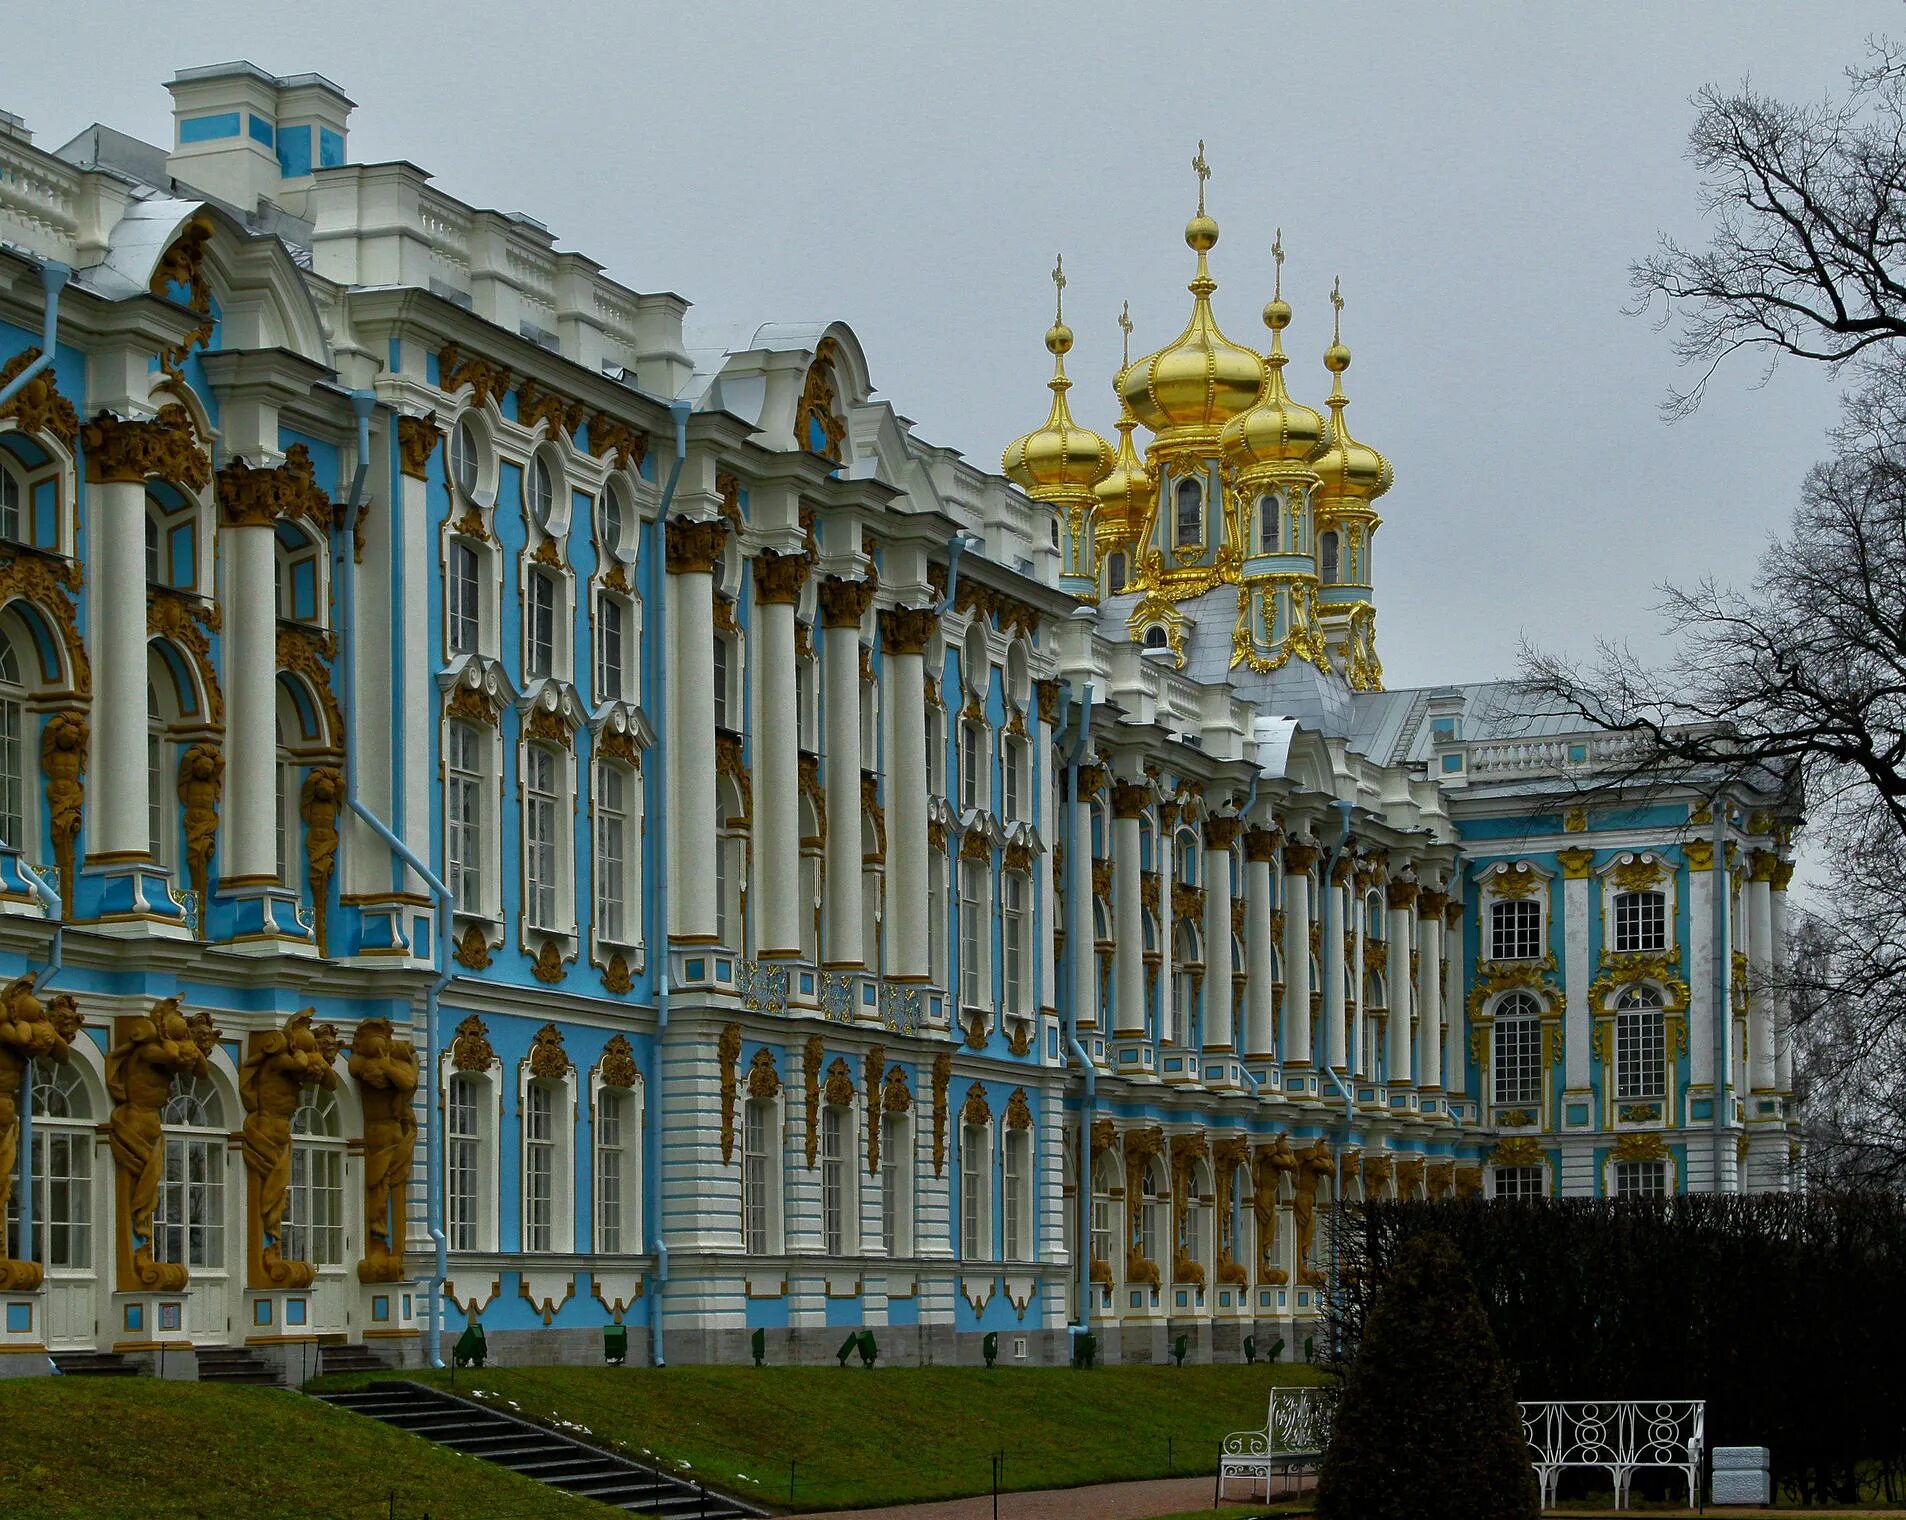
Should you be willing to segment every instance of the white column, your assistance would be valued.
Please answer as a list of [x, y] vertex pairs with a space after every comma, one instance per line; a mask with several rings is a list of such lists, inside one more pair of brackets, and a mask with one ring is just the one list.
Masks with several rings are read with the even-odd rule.
[[1466, 957], [1462, 927], [1463, 905], [1453, 901], [1446, 906], [1445, 1004], [1446, 1024], [1444, 1083], [1446, 1094], [1459, 1097], [1466, 1093], [1467, 1063], [1466, 1004], [1464, 994], [1464, 962]]
[[1345, 1028], [1346, 1010], [1344, 991], [1344, 912], [1345, 888], [1333, 879], [1324, 883], [1321, 973], [1323, 981], [1320, 1019], [1323, 1039], [1322, 1063], [1341, 1072], [1346, 1068]]
[[1310, 1068], [1312, 1061], [1310, 996], [1311, 992], [1309, 930], [1310, 925], [1309, 872], [1318, 855], [1318, 847], [1308, 844], [1286, 844], [1283, 852], [1285, 876], [1285, 986], [1283, 1006], [1283, 1038], [1282, 1061], [1286, 1070]]
[[1389, 913], [1389, 961], [1388, 966], [1389, 1022], [1386, 1032], [1387, 1087], [1399, 1097], [1411, 1087], [1413, 1078], [1410, 1032], [1413, 1009], [1410, 964], [1415, 906], [1420, 888], [1417, 882], [1394, 880], [1386, 888]]
[[1080, 766], [1077, 798], [1057, 799], [1058, 805], [1071, 808], [1070, 827], [1071, 848], [1080, 854], [1076, 864], [1068, 854], [1065, 867], [1067, 880], [1061, 884], [1069, 922], [1065, 923], [1066, 972], [1071, 978], [1070, 986], [1075, 1024], [1080, 1031], [1101, 1028], [1098, 1003], [1099, 985], [1093, 914], [1092, 797], [1103, 783], [1104, 769], [1098, 766]]
[[801, 947], [799, 915], [798, 737], [794, 634], [795, 606], [807, 574], [807, 557], [762, 551], [753, 562], [755, 639], [758, 682], [753, 736], [755, 877], [753, 895], [761, 956], [799, 957]]
[[1794, 867], [1792, 861], [1781, 861], [1776, 866], [1771, 883], [1770, 923], [1771, 931], [1770, 957], [1775, 983], [1773, 1007], [1774, 1085], [1779, 1092], [1790, 1092], [1792, 1088], [1792, 1054], [1788, 1004], [1783, 985], [1788, 971], [1787, 921], [1788, 917], [1788, 892]]
[[109, 443], [88, 443], [89, 525], [93, 567], [91, 652], [94, 674], [91, 750], [86, 800], [90, 813], [86, 852], [90, 859], [149, 856], [146, 771], [147, 691], [147, 593], [144, 557], [145, 494], [142, 456], [134, 441], [138, 424], [100, 423]]
[[[1754, 851], [1750, 859], [1750, 880], [1747, 888], [1748, 930], [1750, 963], [1746, 1086], [1755, 1094], [1772, 1092], [1776, 1086], [1772, 980], [1773, 976], [1772, 880], [1780, 862], [1771, 851]], [[1757, 1117], [1751, 1107], [1749, 1117]]]
[[1148, 798], [1143, 784], [1114, 782], [1112, 798], [1113, 826], [1115, 942], [1114, 949], [1114, 1003], [1115, 1033], [1120, 1036], [1137, 1036], [1144, 1032], [1144, 993], [1142, 879], [1140, 815]]
[[1689, 1028], [1690, 1087], [1712, 1091], [1716, 1103], [1723, 1095], [1713, 1090], [1716, 1083], [1714, 1029], [1715, 946], [1714, 929], [1714, 897], [1718, 878], [1714, 871], [1713, 844], [1707, 839], [1693, 839], [1681, 847], [1689, 868], [1687, 918], [1690, 945]]
[[[1570, 1093], [1588, 1094], [1590, 1087], [1590, 1048], [1592, 1020], [1587, 994], [1591, 981], [1589, 955], [1591, 850], [1560, 850], [1557, 857], [1564, 873], [1560, 953], [1564, 992], [1564, 1087]], [[1550, 936], [1550, 951], [1557, 949], [1553, 927]]]
[[276, 880], [276, 704], [275, 700], [276, 638], [274, 519], [267, 494], [269, 471], [251, 471], [238, 464], [220, 472], [219, 486], [226, 555], [224, 594], [223, 677], [227, 711], [225, 798], [222, 813], [221, 887], [268, 884]]
[[890, 737], [887, 797], [887, 949], [889, 976], [898, 981], [926, 981], [931, 973], [928, 904], [927, 768], [923, 654], [936, 622], [931, 609], [896, 609], [880, 613]]
[[1440, 1092], [1442, 1085], [1442, 982], [1443, 910], [1447, 900], [1445, 892], [1423, 892], [1418, 903], [1419, 975], [1417, 1062], [1416, 1080], [1420, 1092]]
[[1235, 1050], [1232, 917], [1233, 885], [1231, 877], [1232, 847], [1240, 826], [1236, 818], [1211, 818], [1204, 827], [1205, 959], [1203, 1050], [1227, 1055]]
[[663, 737], [673, 750], [668, 766], [669, 802], [670, 938], [712, 944], [718, 930], [715, 896], [716, 806], [712, 567], [722, 551], [726, 523], [715, 521], [670, 523], [667, 530], [669, 638], [669, 733]]
[[1273, 830], [1251, 828], [1245, 836], [1245, 945], [1247, 980], [1243, 1053], [1251, 1058], [1275, 1055], [1275, 1034], [1273, 1023], [1275, 993], [1271, 928], [1272, 873], [1278, 837]]
[[823, 664], [825, 719], [824, 761], [827, 820], [822, 956], [824, 964], [831, 969], [857, 969], [863, 966], [860, 705], [860, 625], [875, 593], [872, 583], [828, 578], [819, 588], [824, 634]]

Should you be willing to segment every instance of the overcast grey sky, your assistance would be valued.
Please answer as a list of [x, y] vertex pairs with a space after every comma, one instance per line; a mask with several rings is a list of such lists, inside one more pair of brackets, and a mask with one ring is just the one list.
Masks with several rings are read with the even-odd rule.
[[1695, 420], [1668, 427], [1654, 408], [1676, 372], [1665, 334], [1622, 312], [1627, 267], [1662, 228], [1699, 238], [1694, 176], [1682, 153], [1698, 86], [1741, 81], [1793, 98], [1833, 91], [1873, 30], [1900, 24], [1898, 5], [1690, 0], [1666, 4], [869, 4], [341, 3], [313, 7], [95, 2], [35, 9], [0, 94], [51, 147], [95, 119], [167, 143], [172, 70], [242, 57], [278, 74], [319, 70], [353, 96], [352, 158], [413, 160], [458, 198], [532, 214], [634, 288], [672, 288], [692, 300], [691, 328], [732, 341], [767, 320], [844, 319], [861, 335], [878, 389], [931, 440], [996, 469], [1002, 444], [1044, 417], [1052, 254], [1065, 252], [1076, 413], [1110, 435], [1119, 301], [1132, 301], [1135, 354], [1167, 342], [1189, 310], [1191, 155], [1204, 138], [1222, 241], [1212, 255], [1219, 317], [1234, 340], [1260, 344], [1274, 228], [1283, 226], [1294, 392], [1321, 407], [1332, 275], [1343, 275], [1353, 427], [1396, 465], [1375, 554], [1380, 645], [1392, 686], [1489, 677], [1512, 670], [1518, 636], [1585, 652], [1598, 634], [1649, 641], [1660, 581], [1743, 577], [1788, 512], [1834, 410], [1830, 382], [1796, 365], [1766, 383], [1747, 362], [1726, 373]]

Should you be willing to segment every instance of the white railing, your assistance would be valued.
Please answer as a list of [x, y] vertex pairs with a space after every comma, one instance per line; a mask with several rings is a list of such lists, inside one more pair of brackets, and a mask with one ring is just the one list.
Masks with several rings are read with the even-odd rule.
[[[1569, 1468], [1600, 1468], [1610, 1472], [1616, 1509], [1626, 1508], [1633, 1474], [1642, 1467], [1680, 1471], [1688, 1484], [1690, 1509], [1698, 1502], [1705, 1433], [1705, 1402], [1700, 1400], [1646, 1401], [1528, 1401], [1518, 1405], [1545, 1509], [1553, 1506], [1560, 1473]], [[1273, 1390], [1265, 1429], [1239, 1432], [1224, 1438], [1217, 1492], [1221, 1499], [1227, 1482], [1237, 1479], [1263, 1485], [1268, 1500], [1272, 1478], [1319, 1464], [1331, 1438], [1336, 1410], [1335, 1386]]]
[[1682, 1471], [1687, 1482], [1690, 1509], [1698, 1503], [1706, 1407], [1702, 1400], [1649, 1401], [1527, 1401], [1520, 1406], [1545, 1507], [1553, 1505], [1558, 1477], [1566, 1468], [1602, 1468], [1611, 1473], [1616, 1509], [1625, 1508], [1632, 1476], [1639, 1467]]
[[1545, 774], [1598, 769], [1633, 761], [1646, 751], [1646, 742], [1633, 734], [1585, 734], [1553, 737], [1470, 742], [1460, 746], [1467, 772], [1472, 776]]

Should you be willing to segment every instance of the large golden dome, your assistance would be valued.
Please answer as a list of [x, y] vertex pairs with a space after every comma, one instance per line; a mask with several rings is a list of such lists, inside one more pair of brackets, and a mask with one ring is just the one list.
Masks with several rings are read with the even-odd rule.
[[1208, 300], [1217, 287], [1208, 270], [1207, 255], [1220, 236], [1217, 222], [1205, 213], [1203, 187], [1205, 173], [1201, 143], [1199, 158], [1193, 161], [1200, 174], [1199, 211], [1186, 226], [1186, 242], [1197, 253], [1197, 272], [1188, 287], [1195, 301], [1187, 327], [1167, 346], [1130, 364], [1117, 379], [1120, 398], [1142, 425], [1159, 435], [1175, 432], [1213, 432], [1257, 401], [1264, 382], [1264, 362], [1254, 350], [1233, 343], [1219, 330]]
[[1264, 309], [1264, 323], [1272, 332], [1271, 350], [1265, 362], [1265, 381], [1257, 404], [1224, 425], [1220, 443], [1226, 459], [1243, 475], [1263, 467], [1282, 464], [1302, 464], [1310, 460], [1323, 443], [1326, 425], [1321, 413], [1292, 399], [1282, 375], [1288, 361], [1282, 347], [1282, 335], [1292, 319], [1291, 307], [1281, 296], [1281, 236], [1276, 250], [1279, 266], [1279, 291]]
[[[1054, 378], [1048, 383], [1054, 397], [1044, 425], [1014, 440], [1001, 454], [1004, 473], [1036, 499], [1045, 500], [1088, 494], [1113, 466], [1113, 449], [1098, 433], [1077, 424], [1071, 416], [1065, 395], [1071, 384], [1064, 371], [1064, 356], [1072, 347], [1073, 333], [1062, 321], [1062, 310], [1046, 335], [1046, 347], [1055, 357]], [[1054, 268], [1055, 284], [1063, 288], [1062, 268]]]

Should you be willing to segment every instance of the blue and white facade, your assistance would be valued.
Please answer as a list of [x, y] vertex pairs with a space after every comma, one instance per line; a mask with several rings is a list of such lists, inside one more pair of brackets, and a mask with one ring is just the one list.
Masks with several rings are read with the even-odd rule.
[[[1502, 689], [1377, 690], [1366, 536], [1351, 598], [1279, 556], [1228, 557], [1214, 510], [1210, 585], [1145, 576], [1141, 512], [1093, 546], [1095, 516], [912, 436], [844, 325], [764, 325], [745, 349], [692, 352], [681, 297], [624, 287], [529, 218], [464, 205], [411, 164], [351, 162], [348, 100], [327, 80], [234, 64], [179, 74], [170, 150], [98, 125], [54, 151], [0, 122], [0, 975], [84, 1017], [62, 1062], [19, 1041], [18, 1158], [0, 1274], [0, 1371], [57, 1350], [369, 1342], [414, 1362], [473, 1317], [517, 1360], [593, 1357], [603, 1323], [639, 1326], [655, 1360], [735, 1359], [765, 1329], [771, 1359], [821, 1358], [866, 1326], [891, 1360], [958, 1359], [996, 1330], [1011, 1356], [1054, 1361], [1086, 1318], [1112, 1355], [1148, 1359], [1183, 1332], [1203, 1356], [1306, 1332], [1329, 1280], [1325, 1220], [1338, 1197], [1786, 1188], [1799, 1157], [1782, 1012], [1763, 985], [1782, 958], [1791, 817], [1775, 794], [1590, 791], [1613, 741], [1509, 719]], [[1307, 675], [1240, 650], [1236, 608], [1254, 594], [1261, 647], [1304, 645]], [[1319, 466], [1316, 523], [1375, 529]], [[1166, 416], [1154, 486], [1206, 445]], [[1238, 491], [1208, 414], [1210, 488]], [[1170, 564], [1197, 570], [1181, 511]], [[53, 361], [32, 373], [52, 308]]]

